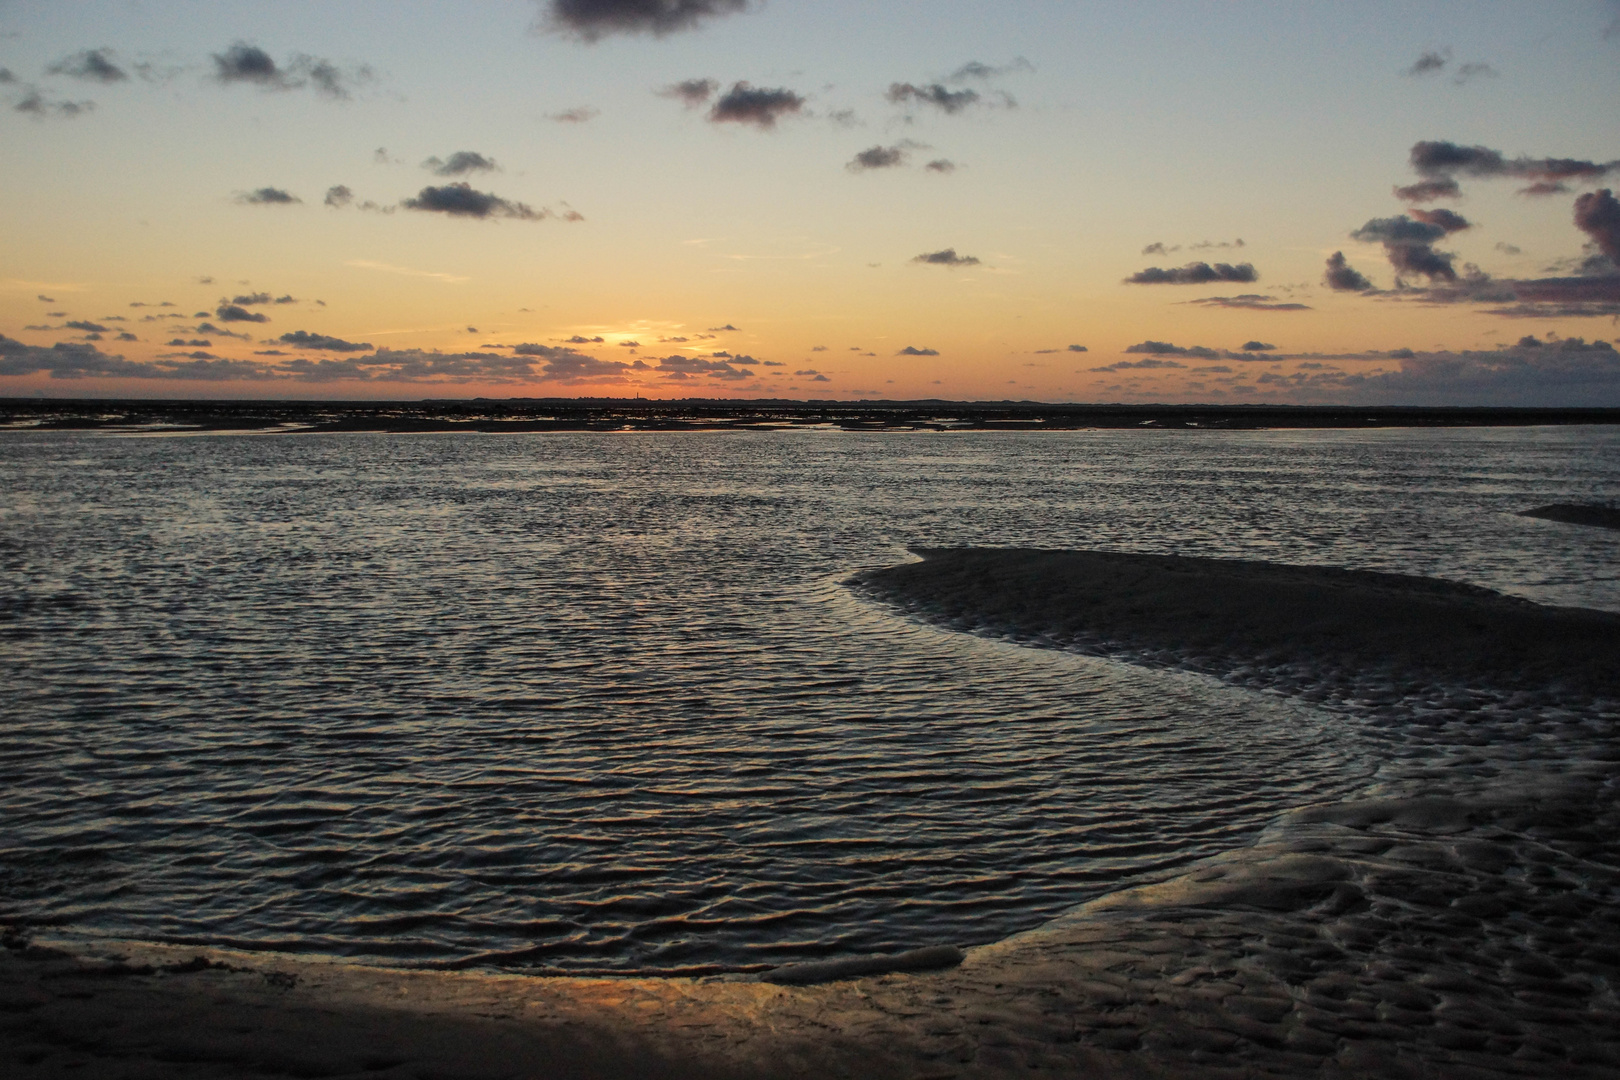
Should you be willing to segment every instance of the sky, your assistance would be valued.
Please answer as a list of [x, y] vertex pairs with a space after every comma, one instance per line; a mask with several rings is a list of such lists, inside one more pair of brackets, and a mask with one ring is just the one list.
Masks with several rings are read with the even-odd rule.
[[565, 397], [1032, 400], [1036, 401], [1620, 406], [1620, 0], [1311, 3], [1238, 0], [444, 0], [0, 0], [0, 396], [357, 399]]

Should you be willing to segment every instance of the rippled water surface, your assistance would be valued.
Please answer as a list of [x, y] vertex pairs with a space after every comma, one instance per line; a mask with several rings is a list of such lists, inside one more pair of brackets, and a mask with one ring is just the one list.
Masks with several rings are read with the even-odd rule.
[[840, 584], [854, 571], [905, 559], [905, 544], [1085, 547], [1271, 559], [1440, 575], [1551, 602], [1620, 609], [1620, 534], [1512, 516], [1551, 501], [1612, 501], [1620, 491], [1620, 436], [1612, 428], [1251, 433], [427, 435], [128, 437], [81, 433], [0, 434], [0, 643], [8, 678], [0, 735], [0, 914], [121, 935], [341, 954], [378, 961], [583, 971], [742, 968], [838, 953], [996, 940], [1118, 884], [1234, 846], [1284, 808], [1352, 790], [1374, 768], [1376, 751], [1346, 718], [1207, 681], [931, 630], [859, 600]]

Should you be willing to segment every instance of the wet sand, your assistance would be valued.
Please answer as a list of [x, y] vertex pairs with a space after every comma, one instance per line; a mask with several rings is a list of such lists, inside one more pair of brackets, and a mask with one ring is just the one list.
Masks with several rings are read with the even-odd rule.
[[[786, 985], [735, 978], [610, 980], [388, 970], [262, 954], [10, 935], [0, 956], [0, 1054], [9, 1075], [101, 1077], [348, 1076], [415, 1077], [925, 1077], [1027, 1075], [1122, 1077], [1620, 1076], [1620, 758], [1611, 706], [1614, 617], [1544, 608], [1419, 579], [1190, 560], [1137, 563], [1085, 553], [935, 552], [925, 562], [868, 575], [858, 587], [923, 616], [970, 628], [1173, 666], [1227, 667], [1229, 676], [1309, 692], [1304, 666], [1321, 658], [1343, 674], [1330, 696], [1375, 719], [1381, 702], [1418, 721], [1389, 732], [1391, 760], [1375, 787], [1353, 801], [1302, 808], [1277, 821], [1252, 846], [1206, 861], [1171, 879], [1102, 897], [1030, 932], [968, 951], [959, 966]], [[1202, 603], [1245, 584], [1267, 599], [1226, 602], [1194, 619]]]

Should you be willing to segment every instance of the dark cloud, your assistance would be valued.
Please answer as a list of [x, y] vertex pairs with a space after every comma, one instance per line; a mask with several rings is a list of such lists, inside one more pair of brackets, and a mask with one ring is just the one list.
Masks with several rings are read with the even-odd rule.
[[937, 83], [920, 87], [910, 83], [892, 83], [885, 96], [893, 104], [907, 104], [913, 102], [934, 106], [949, 114], [955, 114], [979, 102], [981, 98], [979, 92], [971, 89], [951, 90]]
[[1476, 78], [1494, 78], [1499, 75], [1488, 63], [1480, 62], [1468, 62], [1459, 66], [1453, 80], [1456, 85], [1462, 85]]
[[1447, 141], [1418, 141], [1410, 150], [1410, 166], [1423, 177], [1434, 179], [1463, 175], [1483, 178], [1504, 177], [1545, 181], [1572, 179], [1595, 179], [1620, 168], [1620, 160], [1603, 163], [1574, 159], [1520, 157], [1508, 160], [1501, 152], [1482, 146], [1464, 146]]
[[1275, 381], [1297, 399], [1423, 405], [1611, 406], [1620, 404], [1620, 354], [1606, 342], [1587, 342], [1575, 337], [1555, 343], [1521, 344], [1492, 350], [1427, 352], [1401, 350], [1344, 359], [1363, 359], [1380, 364], [1376, 370], [1352, 372], [1334, 369], [1298, 373]]
[[860, 152], [845, 166], [848, 170], [855, 172], [898, 167], [906, 162], [906, 149], [899, 145], [887, 147], [877, 145]]
[[737, 332], [738, 328], [728, 323], [722, 326], [708, 328], [710, 333], [731, 332]]
[[212, 346], [211, 340], [205, 339], [194, 339], [188, 340], [180, 338], [176, 338], [164, 343], [170, 347], [188, 348], [208, 348]]
[[1084, 353], [1089, 351], [1086, 346], [1077, 344], [1071, 344], [1067, 347], [1067, 351]]
[[501, 217], [523, 220], [541, 220], [550, 215], [547, 210], [536, 211], [521, 202], [511, 202], [496, 195], [475, 190], [466, 181], [446, 185], [423, 187], [416, 197], [403, 199], [401, 205], [407, 209], [425, 212], [441, 213], [453, 216], [485, 219]]
[[1560, 181], [1551, 181], [1543, 180], [1537, 181], [1518, 190], [1518, 194], [1528, 197], [1545, 197], [1562, 194], [1566, 194], [1572, 189], [1567, 184]]
[[1184, 356], [1208, 359], [1218, 359], [1222, 354], [1217, 350], [1201, 346], [1182, 347], [1166, 342], [1149, 340], [1124, 348], [1124, 352], [1130, 354], [1147, 354], [1155, 356]]
[[667, 379], [680, 380], [695, 377], [704, 377], [727, 381], [740, 381], [754, 378], [756, 373], [742, 365], [759, 363], [754, 358], [745, 356], [723, 359], [714, 359], [671, 354], [658, 362], [657, 369]]
[[264, 50], [239, 40], [223, 53], [213, 55], [215, 66], [214, 79], [222, 84], [247, 83], [269, 90], [289, 90], [310, 87], [323, 96], [335, 99], [348, 99], [353, 84], [369, 81], [373, 76], [371, 69], [363, 65], [347, 69], [341, 68], [329, 60], [301, 54], [294, 56], [286, 67], [282, 67]]
[[920, 348], [909, 345], [898, 351], [895, 355], [908, 356], [939, 356], [938, 351], [928, 347]]
[[139, 340], [138, 336], [130, 332], [127, 331], [121, 332], [117, 335], [117, 340], [133, 342]]
[[980, 265], [980, 260], [974, 256], [958, 255], [953, 247], [938, 251], [916, 255], [910, 261], [914, 263], [952, 267], [958, 267]]
[[1140, 284], [1203, 284], [1217, 281], [1246, 283], [1256, 281], [1259, 276], [1252, 264], [1244, 263], [1235, 265], [1224, 263], [1211, 264], [1200, 261], [1191, 263], [1179, 268], [1147, 268], [1125, 279], [1125, 283]]
[[235, 201], [245, 205], [284, 205], [301, 203], [301, 199], [282, 189], [271, 187], [262, 187], [249, 192], [242, 193], [236, 196]]
[[112, 50], [107, 48], [83, 50], [56, 62], [47, 69], [48, 73], [67, 76], [87, 81], [109, 84], [127, 80], [129, 75], [111, 60]]
[[553, 113], [547, 114], [547, 118], [557, 123], [585, 123], [600, 115], [600, 111], [594, 107], [586, 106], [581, 106]]
[[947, 174], [955, 171], [958, 166], [950, 160], [941, 158], [929, 161], [925, 166], [926, 170], [937, 173]]
[[426, 159], [422, 164], [423, 168], [445, 177], [464, 175], [475, 172], [497, 171], [498, 166], [494, 160], [476, 152], [468, 151], [457, 151], [444, 160], [436, 156]]
[[8, 68], [0, 67], [0, 85], [12, 84], [17, 81], [15, 76]]
[[342, 208], [348, 206], [353, 201], [353, 191], [345, 185], [334, 185], [327, 190], [324, 200], [324, 205], [335, 208]]
[[1593, 241], [1612, 263], [1620, 264], [1620, 201], [1615, 198], [1610, 188], [1580, 195], [1574, 202], [1574, 224], [1591, 237]]
[[222, 303], [215, 311], [215, 316], [224, 322], [244, 322], [265, 323], [270, 321], [266, 315], [249, 311], [244, 307], [239, 305]]
[[[536, 358], [543, 361], [538, 374], [545, 381], [569, 383], [594, 382], [620, 382], [628, 380], [627, 373], [633, 370], [643, 370], [647, 366], [638, 361], [632, 363], [597, 359], [570, 349], [535, 343], [523, 343], [513, 347], [514, 358]], [[601, 338], [576, 340], [580, 340], [600, 342]]]
[[1405, 75], [1414, 77], [1435, 74], [1442, 70], [1449, 61], [1449, 55], [1433, 51], [1424, 52], [1406, 71]]
[[1264, 352], [1275, 351], [1277, 346], [1256, 340], [1252, 340], [1245, 343], [1241, 346], [1241, 350], [1247, 352]]
[[745, 82], [739, 81], [716, 101], [708, 116], [710, 122], [751, 124], [762, 129], [772, 129], [781, 116], [801, 112], [806, 99], [785, 88], [756, 88]]
[[1228, 297], [1224, 296], [1206, 297], [1188, 301], [1189, 304], [1233, 309], [1264, 311], [1300, 311], [1313, 310], [1310, 306], [1302, 303], [1282, 301], [1259, 294], [1241, 294]]
[[[565, 340], [571, 344], [597, 344], [604, 343], [604, 338], [598, 336], [589, 338], [579, 335], [575, 335]], [[520, 350], [526, 347], [522, 345], [515, 347]]]
[[1456, 180], [1449, 178], [1419, 181], [1412, 184], [1393, 188], [1393, 193], [1396, 198], [1412, 203], [1424, 203], [1446, 198], [1456, 198], [1460, 196], [1460, 187]]
[[1154, 242], [1147, 245], [1142, 249], [1141, 254], [1145, 256], [1150, 255], [1165, 255], [1180, 250], [1180, 245], [1167, 248], [1163, 242]]
[[1240, 249], [1246, 247], [1245, 243], [1240, 237], [1232, 241], [1204, 241], [1190, 245], [1188, 250], [1229, 249], [1235, 248]]
[[719, 84], [715, 79], [701, 78], [694, 78], [671, 84], [656, 92], [661, 96], [682, 101], [689, 108], [693, 108], [706, 104], [719, 88]]
[[1372, 282], [1362, 274], [1349, 265], [1343, 253], [1339, 250], [1327, 258], [1323, 282], [1331, 289], [1338, 291], [1367, 291], [1374, 287]]
[[748, 0], [551, 0], [546, 6], [546, 23], [549, 30], [592, 43], [608, 35], [648, 33], [659, 36], [690, 29], [707, 19], [743, 12], [748, 9]]
[[71, 119], [94, 110], [95, 106], [91, 101], [72, 101], [66, 100], [52, 101], [46, 100], [37, 89], [30, 88], [23, 98], [13, 106], [14, 111], [23, 113], [38, 121], [53, 117]]
[[272, 303], [272, 297], [270, 293], [262, 292], [235, 295], [230, 302], [241, 306], [252, 306]]
[[1472, 227], [1472, 223], [1456, 212], [1445, 208], [1425, 209], [1415, 208], [1409, 211], [1410, 217], [1421, 222], [1440, 227], [1446, 234], [1466, 230]]
[[300, 330], [283, 334], [279, 337], [280, 342], [301, 348], [339, 352], [359, 352], [372, 351], [373, 347], [370, 343], [361, 343], [351, 342], [338, 338]]
[[975, 79], [985, 80], [1019, 72], [1033, 72], [1036, 68], [1024, 57], [1016, 57], [1007, 64], [999, 67], [985, 64], [978, 61], [969, 61], [952, 73], [946, 81], [959, 82]]
[[286, 77], [270, 55], [263, 50], [243, 42], [238, 42], [223, 53], [213, 55], [216, 67], [215, 77], [222, 83], [247, 82], [269, 87], [284, 86]]
[[1169, 360], [1156, 357], [1152, 357], [1138, 361], [1118, 361], [1109, 365], [1092, 368], [1091, 371], [1108, 373], [1134, 369], [1183, 369], [1186, 365], [1173, 360]]
[[1391, 264], [1399, 274], [1420, 274], [1432, 280], [1456, 281], [1458, 275], [1453, 265], [1454, 253], [1435, 251], [1432, 245], [1448, 233], [1445, 227], [1403, 215], [1393, 217], [1373, 219], [1350, 234], [1353, 240], [1382, 243]]
[[103, 325], [84, 320], [70, 320], [65, 325], [66, 328], [96, 333], [101, 333], [108, 332], [109, 328]]
[[1522, 249], [1510, 243], [1503, 241], [1499, 241], [1494, 245], [1494, 249], [1510, 256], [1516, 256], [1522, 254]]
[[263, 366], [249, 362], [212, 360], [181, 363], [173, 361], [135, 362], [120, 356], [103, 353], [94, 344], [60, 343], [47, 347], [27, 345], [0, 334], [0, 376], [20, 376], [44, 372], [54, 379], [105, 378], [178, 379], [244, 379], [259, 380], [270, 376]]

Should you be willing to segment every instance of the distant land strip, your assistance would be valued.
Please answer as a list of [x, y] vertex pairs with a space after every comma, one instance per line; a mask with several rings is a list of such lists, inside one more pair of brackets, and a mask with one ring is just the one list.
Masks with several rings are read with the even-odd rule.
[[1021, 401], [689, 399], [534, 398], [402, 401], [168, 400], [124, 399], [0, 398], [0, 429], [69, 429], [287, 432], [476, 432], [759, 430], [828, 427], [850, 431], [1007, 431], [1123, 429], [1241, 430], [1299, 428], [1482, 427], [1550, 425], [1607, 425], [1620, 423], [1620, 408], [1536, 408], [1341, 406], [1057, 404]]
[[1216, 672], [1260, 666], [1325, 671], [1380, 672], [1403, 685], [1447, 684], [1513, 690], [1559, 687], [1582, 694], [1612, 695], [1620, 691], [1620, 614], [1542, 605], [1465, 584], [1400, 574], [1248, 561], [1099, 551], [913, 548], [923, 560], [859, 574], [856, 586], [925, 618], [959, 629], [988, 630], [1106, 655], [1124, 653]]

